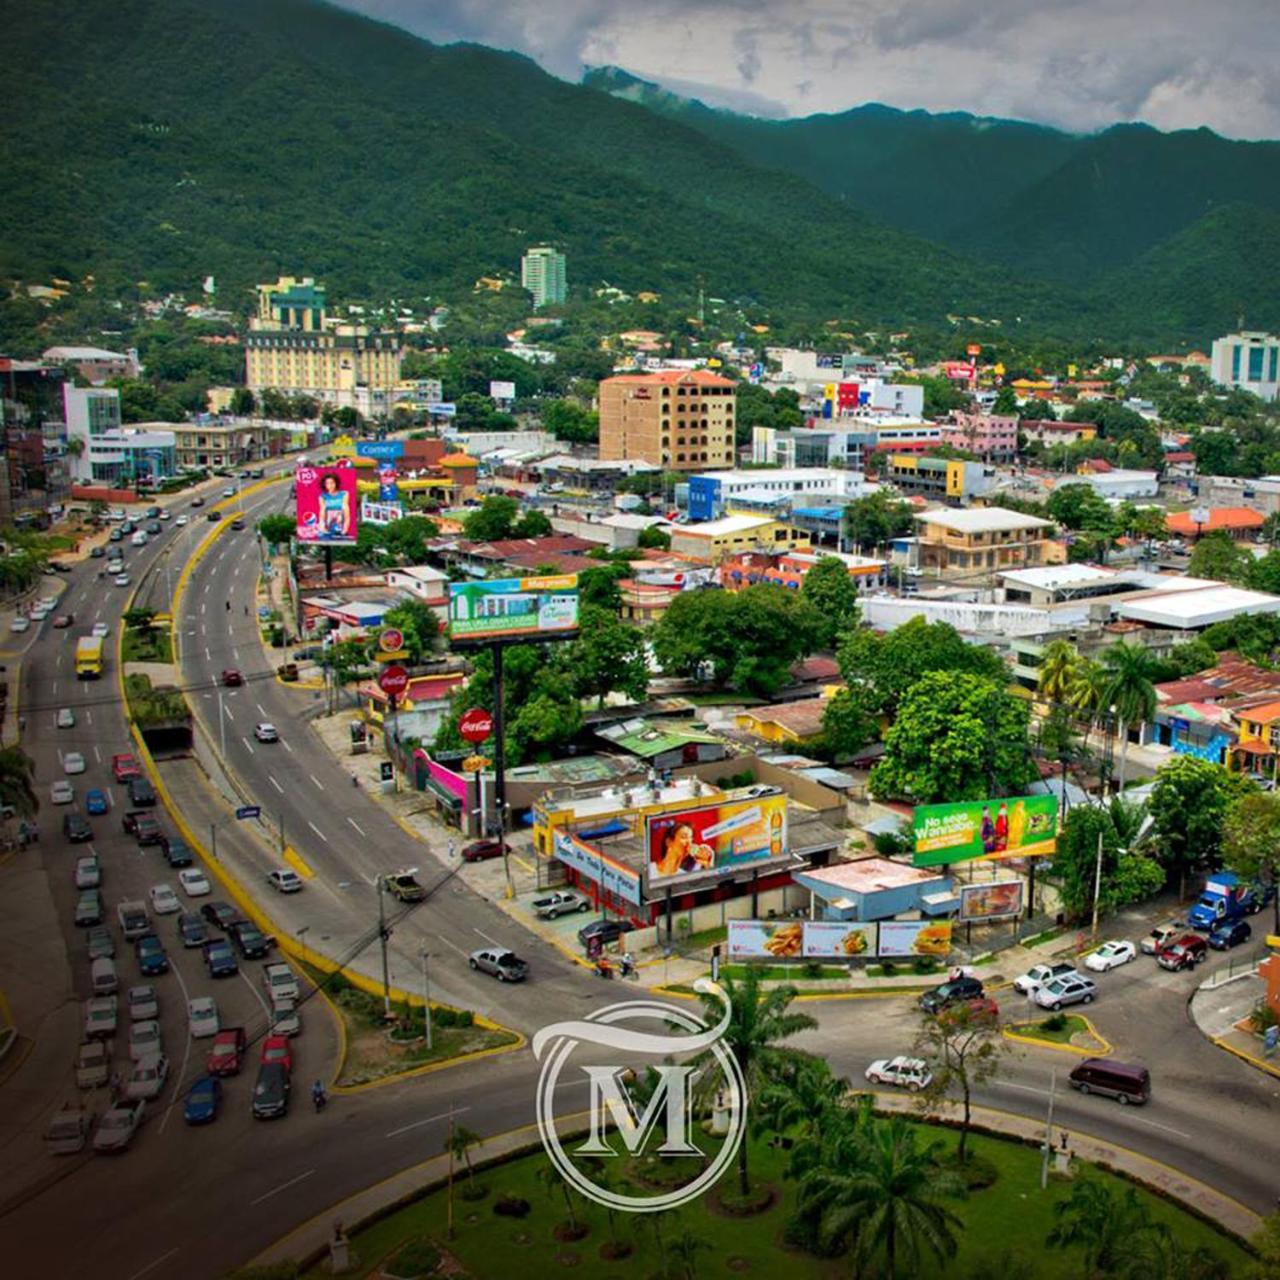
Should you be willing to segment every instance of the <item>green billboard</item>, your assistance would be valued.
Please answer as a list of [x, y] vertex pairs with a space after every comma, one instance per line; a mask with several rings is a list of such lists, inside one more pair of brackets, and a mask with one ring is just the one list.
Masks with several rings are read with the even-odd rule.
[[1058, 799], [1052, 795], [1017, 797], [915, 807], [913, 816], [914, 866], [928, 867], [981, 858], [1034, 857], [1051, 855], [1055, 849], [1058, 819]]

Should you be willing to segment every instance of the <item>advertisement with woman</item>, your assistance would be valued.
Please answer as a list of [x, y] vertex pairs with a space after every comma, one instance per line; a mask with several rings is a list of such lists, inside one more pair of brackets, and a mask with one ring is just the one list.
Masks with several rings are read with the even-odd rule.
[[296, 509], [296, 535], [299, 541], [329, 545], [347, 545], [356, 543], [358, 530], [358, 508], [356, 470], [349, 460], [344, 459], [332, 466], [299, 466], [295, 475]]
[[749, 800], [702, 806], [695, 809], [649, 817], [647, 825], [648, 877], [651, 886], [682, 878], [732, 870], [752, 863], [784, 858], [788, 851], [785, 795], [772, 795]]

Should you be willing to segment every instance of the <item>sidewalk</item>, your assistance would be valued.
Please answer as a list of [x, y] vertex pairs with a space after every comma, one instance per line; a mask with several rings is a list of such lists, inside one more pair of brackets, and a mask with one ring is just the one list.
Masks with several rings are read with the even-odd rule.
[[1189, 1006], [1191, 1015], [1198, 1028], [1212, 1043], [1266, 1073], [1280, 1078], [1280, 1055], [1265, 1058], [1262, 1039], [1250, 1031], [1240, 1030], [1237, 1024], [1243, 1022], [1263, 997], [1265, 990], [1263, 980], [1254, 971], [1244, 971], [1215, 986], [1201, 985], [1193, 994]]

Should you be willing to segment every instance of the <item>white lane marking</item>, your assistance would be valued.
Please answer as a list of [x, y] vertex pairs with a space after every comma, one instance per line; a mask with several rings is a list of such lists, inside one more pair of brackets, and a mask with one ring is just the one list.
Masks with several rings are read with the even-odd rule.
[[367, 873], [361, 873], [362, 878], [371, 886], [376, 889], [378, 886], [378, 882], [376, 878], [368, 875]]
[[255, 706], [256, 706], [259, 712], [265, 719], [267, 714], [262, 706], [260, 702], [255, 702]]
[[[1192, 1135], [1180, 1130], [1129, 1113], [1126, 1117], [1130, 1122], [1161, 1130], [1191, 1141]], [[1025, 1091], [1044, 1097], [1048, 1097], [1049, 1091], [1044, 1089], [1008, 1081], [1003, 1081], [999, 1084], [1003, 1087]]]
[[254, 754], [254, 749], [246, 736], [242, 736], [242, 741], [250, 754]]
[[51, 685], [51, 692], [56, 695], [58, 686], [59, 681], [54, 680]]
[[202, 602], [200, 610], [202, 616], [206, 611], [206, 605]]
[[179, 1252], [178, 1247], [174, 1247], [135, 1273], [128, 1280], [138, 1280], [165, 1262]]
[[281, 745], [291, 754], [293, 754], [293, 750], [291, 746], [288, 741], [281, 739]]
[[228, 720], [233, 720], [234, 716], [230, 706], [224, 702], [223, 712]]
[[366, 834], [353, 817], [348, 816], [347, 820], [363, 838]]
[[322, 785], [316, 778], [313, 774], [309, 774], [310, 779], [317, 788], [322, 790], [324, 789]]
[[307, 1171], [267, 1192], [250, 1202], [250, 1207], [253, 1207], [313, 1175], [316, 1170]]
[[464, 949], [460, 947], [444, 934], [440, 932], [437, 936], [438, 941], [442, 942], [451, 948], [464, 958], [469, 958], [467, 953]]
[[470, 1107], [454, 1108], [452, 1113], [447, 1112], [425, 1118], [398, 1128], [388, 1132], [385, 1137], [390, 1138], [440, 1120], [448, 1118], [450, 1114], [460, 1115], [470, 1110]]
[[314, 833], [327, 843], [328, 843], [328, 839], [324, 832], [313, 823], [308, 820], [308, 825]]
[[478, 928], [474, 928], [474, 932], [483, 938], [493, 946], [500, 946], [503, 945], [493, 938], [484, 931]]
[[206, 644], [205, 651], [207, 661], [211, 661], [211, 653], [209, 648]]
[[267, 1020], [268, 1024], [270, 1023], [270, 1010], [266, 1002], [258, 988], [249, 979], [242, 968], [238, 974], [249, 988]]
[[98, 764], [102, 764], [102, 757], [98, 746], [96, 743], [93, 748], [95, 760]]
[[280, 794], [284, 794], [284, 790], [275, 779], [273, 775], [267, 775], [268, 779]]
[[101, 608], [98, 608], [93, 616], [95, 622], [101, 620]]
[[93, 722], [92, 712], [91, 709], [86, 709], [85, 715], [88, 725], [92, 726]]
[[56, 659], [55, 666], [60, 669], [65, 655], [60, 651]]
[[[167, 1126], [169, 1119], [176, 1109], [176, 1094], [179, 1081], [185, 1079], [192, 1045], [188, 1024], [182, 1063], [177, 1074], [171, 1076], [174, 1095], [169, 1106], [164, 1109], [164, 1115], [157, 1131], [162, 1134]], [[183, 993], [183, 1007], [184, 1015], [190, 999], [190, 995], [179, 967], [175, 964], [171, 968]]]
[[208, 592], [210, 583], [206, 582], [203, 587], [201, 591], [205, 594], [209, 593]]
[[106, 790], [110, 808], [114, 809], [116, 803], [113, 788], [107, 786]]

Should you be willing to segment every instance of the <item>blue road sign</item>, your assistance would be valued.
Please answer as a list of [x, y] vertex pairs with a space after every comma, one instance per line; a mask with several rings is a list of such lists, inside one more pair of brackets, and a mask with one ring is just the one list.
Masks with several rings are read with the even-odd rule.
[[256, 805], [241, 806], [235, 810], [235, 815], [238, 820], [242, 820], [253, 819], [259, 817], [261, 812], [261, 807]]

